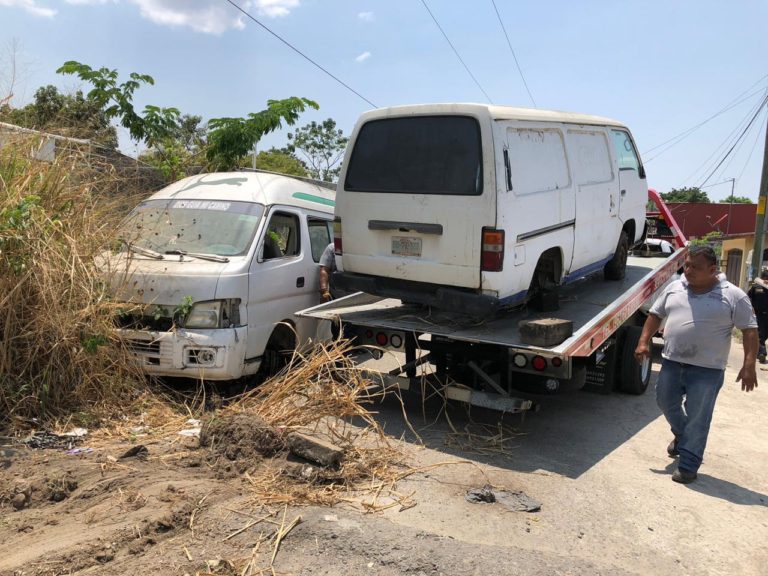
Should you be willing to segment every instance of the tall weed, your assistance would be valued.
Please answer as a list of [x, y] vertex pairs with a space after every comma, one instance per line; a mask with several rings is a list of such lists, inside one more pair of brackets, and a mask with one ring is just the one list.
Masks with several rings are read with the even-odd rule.
[[0, 147], [0, 426], [9, 424], [14, 418], [52, 420], [75, 412], [98, 417], [116, 414], [143, 386], [143, 381], [126, 353], [112, 335], [113, 304], [94, 264], [94, 258], [109, 241], [110, 235], [137, 193], [150, 191], [131, 190], [131, 181], [122, 181], [106, 163], [94, 162], [88, 151], [59, 148], [54, 162], [36, 161], [33, 152], [40, 142], [26, 136]]

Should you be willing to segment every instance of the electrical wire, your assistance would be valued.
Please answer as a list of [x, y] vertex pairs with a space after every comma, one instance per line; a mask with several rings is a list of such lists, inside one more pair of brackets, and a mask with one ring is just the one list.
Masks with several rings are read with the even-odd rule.
[[701, 185], [707, 184], [707, 182], [728, 157], [734, 149], [737, 143], [742, 139], [759, 115], [763, 108], [768, 102], [768, 96], [765, 97], [758, 109], [752, 117], [746, 127], [739, 136], [737, 140], [726, 153], [717, 165], [702, 183]]
[[525, 78], [517, 58], [506, 29], [502, 20], [500, 14], [496, 5], [495, 0], [491, 0], [494, 9], [508, 44], [511, 53], [523, 83], [530, 99], [533, 104], [534, 108], [538, 108], [536, 102], [532, 95]]
[[469, 75], [485, 96], [489, 103], [493, 104], [493, 102], [479, 82], [472, 73], [447, 35], [430, 9], [425, 0], [420, 0], [436, 25]]
[[[737, 178], [739, 181], [746, 170], [746, 169], [750, 161], [759, 140], [763, 132], [763, 129], [757, 131], [754, 139], [753, 144], [748, 157], [742, 169]], [[768, 111], [767, 107], [764, 112]]]
[[750, 91], [753, 87], [763, 81], [768, 75], [766, 75], [752, 85], [739, 95], [722, 109], [696, 125], [665, 141], [657, 145], [642, 152], [643, 156], [671, 142], [666, 148], [650, 158], [644, 159], [644, 163], [648, 163], [682, 141], [699, 128], [703, 126], [715, 118], [732, 109], [747, 100], [762, 92], [765, 89], [761, 88], [741, 98], [745, 93]]
[[313, 65], [340, 84], [348, 90], [373, 107], [377, 107], [374, 103], [348, 85], [304, 53], [261, 22], [248, 12], [235, 3], [233, 0], [225, 0], [248, 18], [258, 25]]
[[745, 116], [708, 157], [687, 176], [684, 180], [686, 185], [690, 180], [697, 179], [697, 175], [701, 172], [706, 172], [708, 163], [720, 153], [721, 149], [725, 150], [731, 142], [735, 140], [736, 136], [743, 126], [747, 124], [749, 119], [759, 108], [762, 101], [758, 101], [754, 106], [752, 106]]

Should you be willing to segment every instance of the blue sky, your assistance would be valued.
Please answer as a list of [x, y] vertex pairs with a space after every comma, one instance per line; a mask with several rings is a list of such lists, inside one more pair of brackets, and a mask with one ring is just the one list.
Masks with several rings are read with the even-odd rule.
[[[768, 2], [755, 0], [714, 1], [608, 0], [531, 2], [494, 0], [537, 107], [595, 114], [620, 119], [631, 128], [646, 164], [650, 185], [660, 190], [701, 184], [742, 129], [768, 88]], [[131, 72], [150, 74], [157, 83], [136, 92], [136, 103], [169, 106], [205, 117], [240, 116], [263, 109], [268, 99], [302, 95], [319, 102], [321, 109], [304, 114], [298, 124], [330, 117], [348, 134], [360, 113], [372, 107], [307, 62], [223, 0], [0, 0], [0, 100], [9, 94], [12, 60], [16, 63], [13, 106], [25, 105], [40, 85], [55, 84], [67, 92], [79, 88], [76, 78], [56, 75], [55, 71], [66, 59], [119, 70], [123, 79]], [[420, 0], [232, 0], [379, 107], [420, 102], [487, 102], [486, 97], [467, 73]], [[476, 79], [495, 104], [533, 106], [517, 69], [491, 0], [461, 1], [427, 0], [427, 4]], [[735, 193], [755, 199], [758, 194], [766, 117], [765, 109], [732, 155], [710, 179], [706, 189], [713, 200], [729, 195], [732, 178], [736, 178]], [[670, 148], [653, 148], [697, 125], [732, 104], [736, 104]], [[285, 143], [285, 130], [261, 141], [261, 149]], [[120, 145], [128, 152], [136, 148], [124, 137]]]

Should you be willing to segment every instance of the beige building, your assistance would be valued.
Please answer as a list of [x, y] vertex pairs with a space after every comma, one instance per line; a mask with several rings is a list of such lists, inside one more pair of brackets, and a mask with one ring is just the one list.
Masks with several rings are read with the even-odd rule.
[[[732, 236], [722, 241], [721, 262], [721, 268], [728, 278], [728, 280], [744, 289], [748, 288], [749, 277], [754, 241], [754, 234], [746, 235]], [[764, 239], [763, 263], [762, 267], [768, 267], [768, 234]]]

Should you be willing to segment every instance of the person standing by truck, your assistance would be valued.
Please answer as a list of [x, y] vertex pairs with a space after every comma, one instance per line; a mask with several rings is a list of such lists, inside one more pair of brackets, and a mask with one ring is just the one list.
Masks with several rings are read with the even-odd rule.
[[759, 276], [748, 290], [748, 295], [752, 304], [758, 322], [759, 344], [758, 360], [762, 363], [766, 363], [766, 348], [765, 343], [768, 336], [768, 268], [763, 268]]
[[678, 467], [672, 477], [673, 481], [686, 484], [694, 481], [702, 461], [717, 396], [722, 385], [734, 326], [742, 331], [744, 352], [743, 364], [737, 378], [746, 393], [757, 387], [755, 362], [758, 350], [757, 322], [749, 298], [742, 290], [718, 275], [716, 254], [709, 246], [697, 245], [690, 248], [684, 264], [684, 276], [667, 287], [651, 308], [635, 351], [638, 363], [651, 354], [650, 340], [665, 318], [663, 361], [656, 388], [657, 402], [670, 425], [674, 438], [666, 450], [671, 457], [679, 456]]

